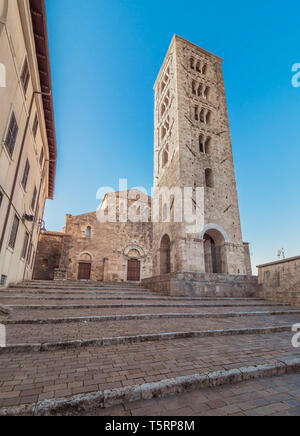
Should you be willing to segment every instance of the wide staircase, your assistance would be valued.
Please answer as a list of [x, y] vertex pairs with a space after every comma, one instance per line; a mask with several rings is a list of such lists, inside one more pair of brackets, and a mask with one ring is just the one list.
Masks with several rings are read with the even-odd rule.
[[292, 346], [292, 326], [300, 322], [300, 308], [254, 298], [178, 297], [163, 296], [133, 283], [53, 282], [33, 281], [20, 284], [0, 292], [0, 306], [4, 307], [0, 320], [6, 327], [6, 348], [0, 348], [0, 415], [142, 415], [146, 416], [173, 415], [179, 416], [196, 415], [300, 415], [299, 349]]

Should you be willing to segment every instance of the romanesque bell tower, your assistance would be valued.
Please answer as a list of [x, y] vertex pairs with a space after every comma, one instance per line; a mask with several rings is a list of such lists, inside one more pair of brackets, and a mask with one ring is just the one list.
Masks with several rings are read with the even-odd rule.
[[154, 187], [159, 188], [166, 187], [170, 189], [191, 187], [194, 193], [199, 186], [205, 194], [200, 205], [193, 198], [194, 210], [204, 215], [203, 226], [195, 233], [187, 232], [187, 224], [183, 222], [174, 222], [174, 205], [171, 199], [171, 221], [162, 219], [159, 223], [154, 223], [154, 275], [181, 271], [207, 273], [217, 273], [243, 275], [251, 274], [251, 268], [248, 244], [243, 243], [240, 220], [229, 125], [224, 85], [221, 65], [222, 59], [177, 36], [174, 36], [155, 84]]

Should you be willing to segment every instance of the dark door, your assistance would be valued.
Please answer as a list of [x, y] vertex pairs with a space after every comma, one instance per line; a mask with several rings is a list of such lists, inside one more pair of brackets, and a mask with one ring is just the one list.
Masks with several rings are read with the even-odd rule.
[[88, 280], [90, 279], [91, 271], [91, 264], [87, 263], [79, 263], [78, 278], [78, 280]]
[[140, 261], [138, 260], [132, 259], [128, 261], [128, 269], [127, 280], [130, 281], [140, 281]]

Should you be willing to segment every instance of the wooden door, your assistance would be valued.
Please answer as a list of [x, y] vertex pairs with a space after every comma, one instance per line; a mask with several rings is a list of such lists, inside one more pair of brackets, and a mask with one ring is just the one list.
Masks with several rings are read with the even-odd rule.
[[78, 280], [89, 280], [91, 275], [91, 264], [87, 263], [79, 263], [78, 278]]
[[128, 267], [127, 280], [130, 281], [134, 281], [139, 282], [140, 280], [140, 261], [135, 259], [132, 259], [128, 261]]

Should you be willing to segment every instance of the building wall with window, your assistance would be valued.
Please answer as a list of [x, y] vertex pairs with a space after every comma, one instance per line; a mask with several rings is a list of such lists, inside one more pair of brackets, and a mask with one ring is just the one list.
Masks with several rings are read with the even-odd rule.
[[5, 68], [6, 82], [4, 87], [0, 87], [0, 251], [0, 272], [1, 286], [6, 286], [12, 283], [32, 278], [34, 264], [45, 200], [53, 197], [56, 156], [56, 149], [48, 47], [44, 0], [0, 0], [0, 62]]
[[[115, 204], [110, 203], [109, 194], [104, 197], [101, 208], [109, 218], [107, 222], [100, 222], [97, 211], [76, 216], [66, 215], [66, 225], [62, 233], [47, 232], [41, 236], [37, 254], [34, 278], [42, 280], [60, 279], [64, 278], [70, 280], [88, 280], [108, 282], [124, 282], [128, 281], [137, 282], [152, 276], [152, 236], [151, 209], [151, 198], [137, 190], [132, 190], [134, 199], [128, 199], [128, 210], [123, 209], [122, 204], [124, 196], [120, 197], [120, 193], [115, 194]], [[60, 252], [59, 271], [56, 270], [57, 263], [57, 257]], [[125, 217], [125, 215], [133, 217], [133, 222]], [[114, 213], [115, 220], [111, 220], [111, 213]], [[122, 193], [127, 195], [127, 190]]]
[[[141, 207], [136, 211], [142, 222], [132, 222], [126, 219], [122, 222], [120, 207], [122, 200], [120, 202], [120, 193], [116, 193], [115, 202], [115, 207], [110, 208], [110, 212], [115, 212], [116, 222], [99, 222], [96, 212], [75, 216], [67, 215], [66, 219], [65, 236], [62, 257], [60, 267], [67, 269], [67, 276], [68, 280], [87, 279], [98, 281], [111, 282], [139, 281], [152, 275], [152, 234], [151, 211], [151, 197], [140, 198], [140, 191], [135, 191], [135, 200], [128, 200], [128, 210], [139, 198]], [[110, 203], [109, 196], [106, 196], [102, 204], [103, 210], [107, 210]]]

